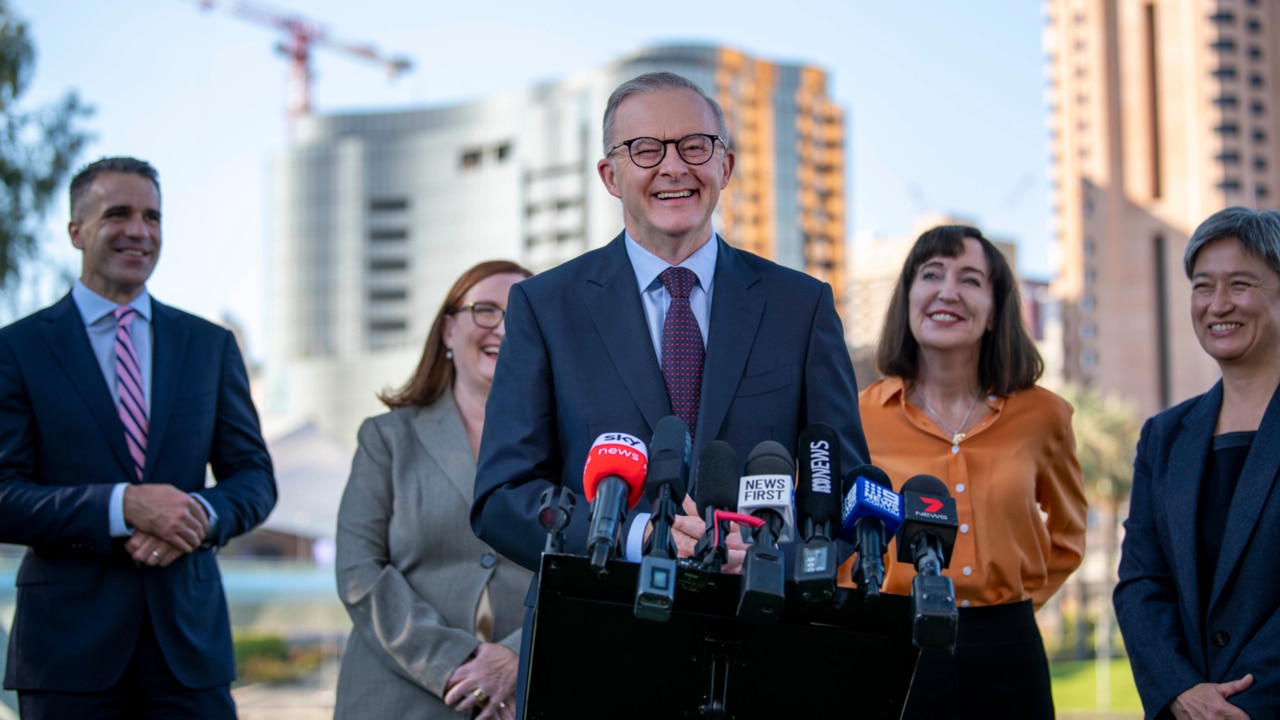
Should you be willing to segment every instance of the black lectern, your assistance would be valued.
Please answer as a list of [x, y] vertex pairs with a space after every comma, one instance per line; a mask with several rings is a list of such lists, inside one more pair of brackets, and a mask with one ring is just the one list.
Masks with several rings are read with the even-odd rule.
[[873, 603], [864, 603], [860, 591], [844, 591], [830, 604], [808, 604], [788, 582], [786, 604], [776, 622], [747, 621], [736, 617], [741, 577], [679, 567], [672, 614], [666, 623], [639, 619], [633, 614], [639, 565], [610, 561], [604, 574], [597, 574], [584, 557], [544, 554], [534, 618], [524, 716], [528, 720], [604, 719], [786, 720], [803, 717], [856, 717], [860, 720], [899, 719], [920, 652], [912, 644], [912, 623], [909, 597], [883, 594]]

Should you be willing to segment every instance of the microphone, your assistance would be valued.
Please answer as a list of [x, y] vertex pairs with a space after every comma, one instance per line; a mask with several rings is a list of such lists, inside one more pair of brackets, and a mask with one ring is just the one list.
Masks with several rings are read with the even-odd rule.
[[[576, 496], [570, 488], [562, 486], [545, 488], [541, 495], [538, 515], [540, 523], [549, 534], [544, 549], [544, 554], [559, 554], [564, 552], [564, 530], [569, 524], [576, 502]], [[558, 509], [556, 505], [557, 494], [559, 498]]]
[[653, 509], [651, 519], [653, 528], [645, 548], [637, 581], [637, 588], [633, 613], [638, 618], [662, 622], [669, 619], [673, 603], [677, 568], [676, 561], [677, 552], [672, 533], [672, 527], [678, 506], [678, 498], [683, 498], [687, 491], [691, 451], [691, 439], [686, 423], [677, 416], [668, 416], [657, 422], [650, 446], [651, 454], [645, 488], [645, 493]]
[[798, 445], [799, 479], [795, 492], [796, 519], [803, 541], [797, 548], [796, 563], [793, 573], [793, 580], [804, 600], [810, 602], [826, 601], [834, 597], [837, 583], [837, 550], [833, 541], [835, 529], [840, 527], [842, 519], [841, 488], [836, 486], [841, 482], [839, 437], [835, 429], [823, 423], [813, 423], [800, 434]]
[[729, 528], [729, 520], [716, 517], [718, 513], [725, 513], [735, 505], [739, 481], [737, 456], [732, 446], [725, 441], [715, 440], [704, 447], [698, 461], [697, 472], [696, 500], [699, 513], [706, 520], [706, 529], [696, 546], [692, 558], [692, 565], [707, 572], [719, 572], [727, 558], [727, 548], [725, 541]]
[[793, 494], [793, 479], [794, 465], [787, 449], [775, 441], [763, 441], [749, 453], [738, 494], [738, 513], [750, 515], [763, 522], [750, 530], [751, 543], [744, 560], [738, 614], [741, 618], [777, 621], [784, 606], [785, 567], [776, 543], [792, 538], [794, 525]]
[[903, 522], [903, 498], [893, 491], [887, 474], [879, 468], [866, 464], [856, 467], [851, 473], [855, 480], [843, 503], [844, 517], [840, 537], [853, 545], [858, 558], [852, 569], [852, 579], [864, 591], [864, 600], [869, 602], [877, 598], [884, 579], [884, 557], [889, 539]]
[[603, 572], [608, 559], [615, 553], [626, 509], [635, 507], [643, 494], [647, 459], [647, 452], [644, 442], [634, 436], [623, 433], [605, 433], [598, 437], [588, 453], [584, 469], [583, 489], [591, 508], [587, 545], [591, 566], [599, 572]]
[[898, 561], [914, 563], [918, 574], [925, 575], [940, 575], [941, 570], [948, 567], [958, 527], [956, 504], [944, 482], [934, 476], [921, 474], [913, 476], [903, 485], [904, 511], [904, 521], [898, 539]]
[[903, 485], [905, 520], [897, 539], [899, 561], [913, 563], [917, 572], [912, 585], [913, 643], [919, 648], [934, 647], [954, 649], [958, 624], [958, 610], [955, 603], [954, 585], [951, 578], [941, 575], [941, 570], [948, 566], [957, 530], [957, 515], [955, 502], [944, 483], [936, 477], [916, 474]]

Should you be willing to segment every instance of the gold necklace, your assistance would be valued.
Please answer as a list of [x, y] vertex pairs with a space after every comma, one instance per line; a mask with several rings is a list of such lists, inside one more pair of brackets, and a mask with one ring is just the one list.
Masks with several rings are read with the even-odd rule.
[[926, 399], [922, 389], [919, 389], [918, 395], [925, 410], [930, 413], [944, 431], [952, 434], [952, 454], [959, 453], [959, 444], [966, 436], [964, 430], [981, 394], [976, 394], [966, 414], [959, 425], [958, 429], [953, 428], [941, 417], [939, 413], [930, 406]]

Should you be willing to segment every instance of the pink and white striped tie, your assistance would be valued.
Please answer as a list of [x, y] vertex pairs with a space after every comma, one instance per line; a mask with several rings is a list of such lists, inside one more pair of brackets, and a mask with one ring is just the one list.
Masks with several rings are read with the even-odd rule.
[[119, 395], [118, 411], [125, 431], [126, 442], [133, 461], [137, 482], [142, 480], [145, 461], [149, 426], [145, 397], [142, 390], [142, 379], [137, 355], [128, 328], [137, 314], [131, 306], [121, 306], [112, 311], [117, 323], [115, 349], [117, 384]]

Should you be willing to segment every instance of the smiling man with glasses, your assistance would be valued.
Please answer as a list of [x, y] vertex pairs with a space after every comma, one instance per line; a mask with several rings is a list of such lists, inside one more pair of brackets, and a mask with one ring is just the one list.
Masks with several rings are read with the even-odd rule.
[[[711, 440], [727, 440], [742, 462], [760, 441], [776, 440], [794, 450], [800, 430], [815, 422], [838, 428], [844, 468], [867, 462], [869, 457], [859, 418], [854, 375], [830, 285], [733, 247], [714, 232], [712, 220], [720, 196], [730, 179], [736, 160], [721, 107], [695, 84], [676, 74], [661, 72], [638, 76], [615, 89], [604, 112], [602, 157], [596, 167], [607, 190], [621, 201], [624, 231], [604, 247], [515, 285], [509, 294], [505, 337], [487, 407], [471, 520], [477, 535], [503, 554], [536, 571], [546, 534], [535, 513], [543, 490], [560, 485], [582, 495], [584, 461], [594, 440], [604, 432], [627, 433], [649, 442], [658, 421], [671, 414], [683, 418], [691, 431], [694, 462]], [[696, 475], [673, 528], [679, 556], [689, 556], [704, 527], [693, 506], [699, 489]], [[649, 524], [648, 501], [642, 500], [623, 531], [625, 560], [638, 561]], [[566, 552], [585, 556], [589, 512], [579, 511], [565, 531]], [[730, 572], [740, 569], [744, 545], [734, 536], [725, 568]]]

